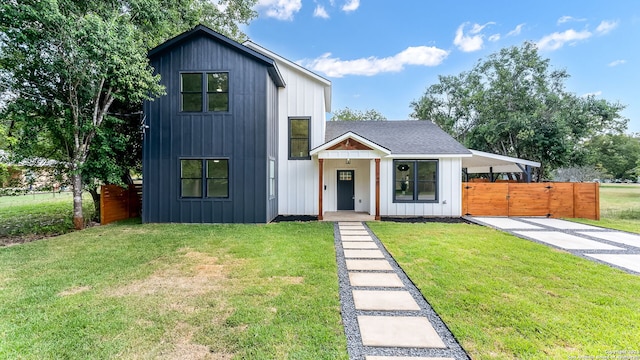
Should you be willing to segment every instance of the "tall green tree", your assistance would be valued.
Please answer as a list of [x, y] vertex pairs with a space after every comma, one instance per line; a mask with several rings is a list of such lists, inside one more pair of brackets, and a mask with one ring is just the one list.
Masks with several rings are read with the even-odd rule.
[[374, 109], [368, 109], [364, 111], [360, 110], [355, 110], [348, 107], [344, 107], [346, 108], [336, 110], [332, 112], [332, 116], [330, 121], [387, 121], [386, 117], [381, 113]]
[[13, 150], [19, 156], [42, 156], [58, 160], [66, 164], [65, 171], [71, 180], [74, 202], [74, 223], [77, 228], [83, 228], [82, 202], [83, 180], [98, 175], [108, 178], [109, 172], [95, 171], [96, 167], [86, 166], [92, 158], [95, 165], [114, 165], [103, 154], [114, 154], [110, 149], [91, 149], [97, 139], [107, 148], [115, 145], [116, 140], [108, 135], [118, 122], [109, 115], [114, 102], [137, 105], [161, 95], [164, 91], [146, 56], [149, 49], [166, 39], [201, 23], [237, 39], [242, 36], [237, 23], [246, 23], [256, 15], [252, 8], [256, 0], [222, 0], [214, 2], [205, 0], [16, 0], [0, 4], [0, 75], [2, 92], [13, 96], [5, 112], [12, 122], [20, 124], [10, 136], [17, 140]]
[[640, 137], [636, 137], [624, 134], [607, 134], [595, 137], [585, 144], [588, 154], [588, 163], [603, 170], [609, 175], [616, 179], [631, 179], [635, 180], [640, 174]]
[[469, 148], [537, 161], [542, 164], [537, 176], [539, 180], [551, 170], [563, 166], [584, 162], [585, 153], [581, 144], [594, 136], [608, 132], [619, 133], [626, 128], [627, 120], [619, 113], [625, 106], [590, 96], [581, 98], [565, 90], [565, 82], [570, 76], [565, 70], [555, 70], [550, 65], [550, 61], [541, 57], [535, 45], [527, 42], [521, 46], [506, 48], [480, 61], [469, 71], [454, 75], [439, 77], [439, 82], [428, 87], [421, 98], [411, 103], [413, 118], [431, 120]]

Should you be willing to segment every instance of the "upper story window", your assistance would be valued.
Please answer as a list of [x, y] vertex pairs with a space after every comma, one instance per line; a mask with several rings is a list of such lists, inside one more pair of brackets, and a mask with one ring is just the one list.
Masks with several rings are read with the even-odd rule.
[[394, 160], [394, 189], [393, 196], [394, 202], [438, 202], [438, 160]]
[[289, 118], [289, 160], [306, 160], [310, 159], [309, 153], [310, 141], [310, 118]]
[[209, 112], [225, 112], [229, 111], [229, 77], [227, 72], [207, 72], [205, 73], [181, 73], [181, 111], [186, 112], [202, 112], [204, 108]]

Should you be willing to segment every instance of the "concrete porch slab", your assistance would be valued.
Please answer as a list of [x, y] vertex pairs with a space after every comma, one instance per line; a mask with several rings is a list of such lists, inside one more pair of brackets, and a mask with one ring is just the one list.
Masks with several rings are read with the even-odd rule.
[[379, 316], [358, 316], [357, 319], [361, 334], [363, 345], [368, 346], [391, 347], [435, 348], [447, 348], [427, 318], [423, 317]]
[[352, 290], [356, 310], [369, 310], [392, 311], [419, 311], [420, 307], [419, 306], [408, 291], [380, 291], [358, 290]]
[[607, 244], [560, 232], [554, 231], [514, 231], [513, 233], [527, 237], [568, 250], [626, 250], [622, 248]]
[[378, 249], [378, 247], [376, 243], [372, 241], [366, 242], [365, 242], [359, 241], [361, 242], [343, 242], [342, 245], [344, 249]]
[[325, 211], [323, 215], [323, 221], [342, 222], [352, 222], [371, 221], [375, 221], [375, 215], [369, 215], [368, 213], [351, 211], [337, 211], [333, 212], [329, 211]]
[[350, 260], [346, 259], [346, 268], [349, 270], [355, 270], [376, 271], [392, 271], [393, 269], [387, 260]]
[[345, 236], [341, 235], [342, 242], [343, 241], [372, 241], [372, 239], [370, 235], [347, 235]]
[[558, 229], [575, 230], [600, 230], [601, 228], [569, 221], [551, 218], [523, 218], [524, 220], [538, 224]]
[[529, 224], [523, 222], [508, 218], [504, 217], [474, 217], [474, 219], [490, 225], [497, 228], [502, 229], [541, 229], [540, 227], [535, 225]]
[[632, 246], [640, 248], [640, 235], [636, 235], [623, 232], [614, 231], [598, 232], [580, 231], [579, 234], [581, 234], [601, 239]]
[[640, 273], [640, 255], [636, 254], [584, 254], [587, 256], [592, 257], [605, 262], [633, 271]]
[[357, 287], [404, 287], [403, 283], [398, 276], [394, 273], [362, 273], [350, 272], [349, 275], [350, 285]]
[[348, 250], [344, 250], [345, 259], [346, 258], [376, 258], [380, 259], [384, 258], [384, 254], [379, 250], [364, 250], [350, 249], [346, 249]]

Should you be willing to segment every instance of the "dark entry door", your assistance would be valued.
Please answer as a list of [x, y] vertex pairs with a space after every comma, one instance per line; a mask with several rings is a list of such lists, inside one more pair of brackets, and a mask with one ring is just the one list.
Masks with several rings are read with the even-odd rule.
[[354, 170], [337, 170], [337, 210], [354, 210]]

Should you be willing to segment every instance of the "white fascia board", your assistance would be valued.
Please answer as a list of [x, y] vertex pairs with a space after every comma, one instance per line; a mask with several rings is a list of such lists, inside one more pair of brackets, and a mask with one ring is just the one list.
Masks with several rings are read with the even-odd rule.
[[392, 154], [385, 157], [385, 158], [398, 159], [425, 159], [446, 158], [467, 158], [473, 156], [470, 154]]
[[505, 163], [526, 165], [536, 167], [540, 167], [541, 164], [538, 162], [522, 159], [501, 155], [484, 152], [470, 149], [471, 153], [475, 156], [483, 158], [487, 158], [493, 160], [497, 160], [500, 165]]
[[377, 144], [350, 131], [334, 139], [315, 148], [310, 151], [310, 155], [312, 156], [335, 145], [340, 143], [345, 140], [350, 138], [355, 140], [365, 145], [386, 155], [391, 154], [391, 151]]

